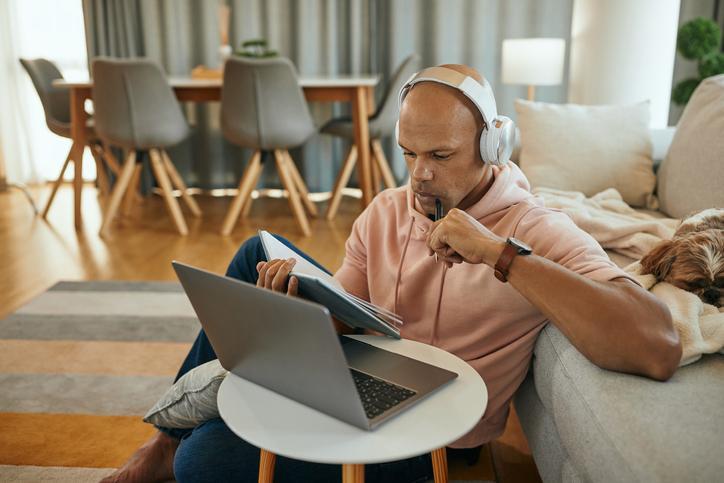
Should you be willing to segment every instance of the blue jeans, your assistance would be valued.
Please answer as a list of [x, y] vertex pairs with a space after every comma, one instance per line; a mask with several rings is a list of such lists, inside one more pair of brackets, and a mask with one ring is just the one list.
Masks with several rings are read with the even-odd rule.
[[[158, 428], [180, 441], [174, 463], [175, 478], [181, 483], [192, 482], [258, 482], [259, 449], [236, 436], [221, 419], [217, 418], [203, 423], [195, 428], [186, 430]], [[430, 456], [428, 455], [382, 464], [365, 465], [366, 482], [385, 482], [395, 483], [425, 481], [433, 477]], [[341, 466], [303, 462], [277, 456], [275, 468], [275, 482], [332, 482], [337, 483], [341, 481]], [[257, 283], [256, 265], [260, 261], [265, 261], [265, 255], [258, 237], [253, 237], [246, 241], [240, 248], [229, 265], [226, 275], [250, 283]], [[196, 366], [217, 358], [203, 330], [199, 334], [175, 378], [177, 379]], [[279, 240], [317, 266], [316, 262], [297, 249], [287, 240], [277, 236]]]

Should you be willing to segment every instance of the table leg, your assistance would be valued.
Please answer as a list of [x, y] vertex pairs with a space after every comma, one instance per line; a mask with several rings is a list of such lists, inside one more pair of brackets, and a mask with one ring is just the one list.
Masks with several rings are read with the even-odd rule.
[[343, 483], [364, 483], [364, 471], [365, 467], [361, 464], [345, 464], [342, 468], [342, 479]]
[[258, 483], [272, 483], [273, 481], [275, 464], [276, 455], [275, 454], [261, 448], [260, 453], [260, 457], [259, 474]]
[[431, 452], [434, 478], [435, 483], [447, 483], [448, 479], [448, 469], [446, 452], [446, 448], [444, 447], [435, 450]]
[[82, 171], [82, 159], [85, 146], [87, 141], [85, 138], [85, 127], [87, 120], [87, 114], [84, 108], [84, 102], [86, 98], [86, 94], [79, 89], [73, 88], [70, 92], [71, 128], [71, 134], [73, 141], [73, 145], [71, 149], [71, 158], [74, 163], [74, 179], [73, 183], [74, 191], [74, 210], [75, 228], [80, 229], [82, 225], [81, 204], [81, 197], [83, 184]]
[[365, 208], [371, 201], [373, 196], [372, 187], [369, 136], [367, 101], [367, 87], [356, 87], [352, 105], [352, 114], [355, 133], [355, 143], [358, 149], [358, 159], [357, 164], [359, 181], [362, 192], [362, 203]]

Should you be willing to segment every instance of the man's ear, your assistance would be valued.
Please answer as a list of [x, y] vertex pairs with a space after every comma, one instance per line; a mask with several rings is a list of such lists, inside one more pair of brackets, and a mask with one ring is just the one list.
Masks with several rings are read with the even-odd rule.
[[675, 243], [671, 240], [667, 240], [660, 243], [641, 259], [642, 274], [653, 274], [658, 280], [662, 280], [667, 276], [676, 257], [674, 251]]

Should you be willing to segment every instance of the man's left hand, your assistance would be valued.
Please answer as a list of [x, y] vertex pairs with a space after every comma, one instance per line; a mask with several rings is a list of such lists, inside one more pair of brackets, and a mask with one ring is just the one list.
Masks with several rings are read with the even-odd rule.
[[492, 232], [464, 211], [457, 209], [452, 209], [445, 217], [433, 223], [428, 234], [427, 243], [430, 255], [437, 254], [437, 258], [450, 266], [454, 263], [460, 263], [465, 262], [474, 264], [485, 263], [491, 266], [495, 264], [505, 245], [505, 240]]

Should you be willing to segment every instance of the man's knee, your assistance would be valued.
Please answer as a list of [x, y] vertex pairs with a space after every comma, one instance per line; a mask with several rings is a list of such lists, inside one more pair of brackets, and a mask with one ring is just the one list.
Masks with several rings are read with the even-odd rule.
[[256, 264], [260, 261], [265, 260], [263, 248], [259, 236], [253, 236], [246, 240], [237, 251], [227, 269], [226, 275], [230, 277], [251, 283], [256, 283]]
[[[254, 236], [249, 238], [240, 246], [227, 269], [226, 275], [249, 283], [256, 283], [258, 273], [255, 266], [261, 261], [266, 261], [265, 253], [259, 236]], [[292, 244], [284, 238], [277, 235], [273, 236], [287, 246], [292, 247]]]

